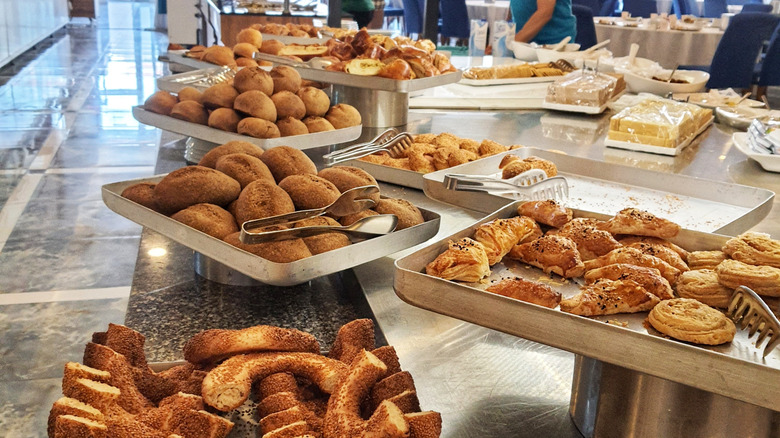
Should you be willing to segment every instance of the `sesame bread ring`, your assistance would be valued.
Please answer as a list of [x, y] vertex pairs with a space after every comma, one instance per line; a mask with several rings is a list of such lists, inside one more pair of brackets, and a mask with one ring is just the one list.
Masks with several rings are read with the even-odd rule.
[[230, 356], [249, 353], [267, 351], [279, 351], [319, 353], [320, 349], [316, 338], [312, 335], [302, 331], [271, 326], [259, 325], [238, 330], [213, 329], [202, 331], [191, 338], [185, 345], [183, 350], [185, 359], [193, 363], [213, 363]]

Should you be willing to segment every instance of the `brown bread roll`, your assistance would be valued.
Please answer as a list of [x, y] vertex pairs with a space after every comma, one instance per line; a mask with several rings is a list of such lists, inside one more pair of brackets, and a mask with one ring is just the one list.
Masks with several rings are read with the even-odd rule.
[[303, 174], [317, 175], [317, 168], [313, 161], [304, 153], [300, 150], [287, 146], [279, 146], [267, 150], [260, 158], [266, 165], [274, 176], [277, 183], [290, 175]]
[[264, 119], [251, 117], [247, 117], [240, 121], [237, 129], [239, 134], [246, 135], [257, 138], [261, 138], [265, 139], [270, 138], [277, 138], [281, 136], [281, 134], [278, 128], [274, 123]]
[[241, 121], [241, 117], [235, 110], [228, 108], [218, 108], [213, 110], [209, 116], [207, 122], [208, 126], [228, 132], [237, 132], [239, 122]]
[[[323, 169], [317, 175], [333, 183], [338, 189], [342, 193], [352, 188], [371, 185], [378, 186], [378, 184], [374, 177], [362, 169], [350, 166], [335, 166]], [[378, 192], [369, 197], [377, 203], [380, 199], [380, 194]]]
[[144, 109], [156, 113], [166, 115], [170, 115], [172, 109], [178, 102], [177, 98], [171, 94], [165, 91], [157, 91], [147, 98], [144, 103]]
[[258, 30], [250, 28], [243, 29], [237, 34], [236, 39], [239, 43], [248, 43], [253, 45], [254, 47], [259, 48], [262, 46], [263, 40], [262, 33]]
[[295, 211], [295, 207], [291, 198], [285, 191], [275, 184], [265, 180], [256, 180], [246, 186], [241, 192], [235, 206], [236, 219], [239, 225], [249, 220], [263, 218], [288, 213]]
[[261, 45], [260, 52], [276, 55], [278, 55], [280, 51], [285, 45], [285, 44], [278, 40], [264, 40]]
[[298, 210], [314, 209], [324, 207], [334, 202], [341, 194], [334, 184], [326, 180], [315, 175], [306, 174], [288, 176], [279, 182], [279, 186], [287, 192]]
[[297, 93], [298, 96], [304, 104], [306, 109], [306, 116], [311, 116], [322, 117], [327, 113], [330, 108], [330, 100], [325, 92], [312, 86], [303, 86]]
[[233, 52], [236, 57], [240, 57], [252, 59], [254, 55], [259, 49], [251, 43], [244, 43], [238, 42], [233, 48]]
[[269, 96], [273, 94], [273, 80], [267, 71], [258, 67], [251, 67], [239, 70], [236, 74], [233, 81], [233, 86], [241, 93], [242, 93], [252, 90], [258, 90]]
[[368, 209], [370, 210], [364, 210], [360, 212], [339, 218], [339, 222], [344, 226], [348, 226], [361, 219], [365, 217], [379, 215], [376, 211]]
[[320, 132], [331, 131], [335, 130], [334, 126], [327, 120], [324, 117], [308, 116], [302, 120], [305, 125], [310, 133], [315, 133]]
[[[302, 238], [312, 255], [315, 255], [350, 245], [351, 242], [345, 234], [337, 232], [331, 232]], [[320, 216], [299, 221], [294, 224], [294, 228], [313, 226], [341, 226], [336, 220], [326, 216]]]
[[156, 204], [160, 210], [166, 214], [170, 214], [199, 203], [209, 203], [221, 206], [225, 206], [237, 198], [241, 190], [240, 184], [235, 180], [220, 172], [210, 168], [195, 165], [178, 169], [165, 176], [154, 188], [154, 196]]
[[283, 91], [289, 91], [295, 94], [301, 87], [302, 80], [300, 74], [293, 68], [288, 66], [278, 65], [269, 71], [274, 83], [274, 94]]
[[385, 198], [380, 200], [378, 204], [373, 209], [380, 214], [395, 214], [398, 218], [398, 224], [395, 230], [400, 230], [423, 223], [424, 219], [419, 209], [410, 202], [403, 199], [389, 198]]
[[292, 117], [287, 117], [283, 118], [280, 118], [276, 123], [282, 137], [309, 134], [308, 129], [302, 121]]
[[236, 110], [248, 116], [267, 120], [271, 122], [275, 122], [277, 118], [277, 109], [274, 101], [260, 90], [250, 90], [241, 94], [235, 99], [233, 107]]
[[235, 66], [234, 56], [233, 52], [230, 48], [222, 46], [212, 46], [205, 49], [201, 58], [201, 60], [218, 65], [227, 66]]
[[156, 203], [154, 197], [154, 188], [156, 184], [152, 183], [137, 183], [126, 188], [122, 191], [121, 196], [132, 201], [150, 209], [157, 211]]
[[258, 67], [260, 65], [254, 59], [242, 57], [240, 57], [236, 59], [236, 63], [238, 67], [250, 68], [254, 67]]
[[191, 100], [201, 103], [202, 93], [201, 91], [195, 88], [191, 87], [184, 87], [177, 93], [179, 102]]
[[356, 108], [350, 105], [341, 103], [343, 104], [338, 104], [330, 108], [325, 117], [333, 126], [336, 129], [340, 129], [359, 125], [363, 122], [360, 114]]
[[233, 108], [233, 103], [239, 93], [232, 85], [224, 83], [220, 83], [207, 88], [203, 93], [201, 99], [201, 103], [207, 108], [212, 110], [218, 108]]
[[190, 206], [172, 215], [171, 218], [220, 240], [232, 233], [238, 232], [239, 230], [234, 218], [228, 211], [217, 205], [205, 203]]
[[306, 114], [306, 108], [300, 97], [289, 91], [281, 91], [271, 96], [272, 101], [275, 106], [278, 118], [291, 117], [298, 119], [302, 119]]
[[232, 141], [216, 147], [205, 154], [201, 159], [198, 165], [206, 167], [214, 168], [216, 164], [217, 159], [222, 156], [235, 153], [243, 153], [258, 158], [264, 153], [263, 149], [256, 145], [245, 141]]
[[269, 242], [257, 244], [245, 244], [240, 241], [240, 233], [234, 233], [225, 237], [224, 241], [243, 250], [276, 263], [288, 263], [308, 257], [312, 255], [308, 248], [302, 239], [294, 239], [276, 242]]
[[243, 153], [235, 153], [233, 154], [224, 155], [217, 159], [215, 169], [222, 172], [236, 180], [241, 184], [242, 189], [252, 182], [260, 179], [275, 183], [273, 176], [268, 168], [259, 158]]
[[189, 122], [205, 125], [208, 123], [209, 117], [208, 111], [199, 102], [192, 100], [187, 100], [177, 103], [172, 109], [170, 115], [172, 117]]

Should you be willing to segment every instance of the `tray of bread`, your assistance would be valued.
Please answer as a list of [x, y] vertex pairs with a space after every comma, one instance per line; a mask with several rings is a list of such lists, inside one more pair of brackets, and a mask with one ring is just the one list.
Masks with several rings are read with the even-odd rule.
[[65, 362], [61, 396], [50, 408], [47, 436], [65, 438], [96, 437], [126, 437], [251, 438], [262, 436], [318, 436], [333, 438], [383, 432], [385, 436], [417, 438], [439, 437], [442, 429], [442, 417], [437, 411], [422, 411], [413, 376], [402, 368], [398, 355], [391, 345], [376, 346], [373, 320], [357, 319], [342, 325], [327, 353], [312, 334], [295, 329], [261, 325], [238, 329], [208, 329], [193, 335], [183, 347], [181, 362], [149, 363], [144, 352], [145, 335], [126, 326], [110, 324], [105, 332], [95, 332], [85, 348], [82, 362]]
[[570, 73], [555, 80], [548, 88], [542, 107], [559, 111], [589, 114], [599, 114], [605, 111], [610, 103], [619, 98], [625, 91], [626, 86], [622, 75], [606, 74], [582, 70]]
[[515, 64], [500, 65], [489, 67], [472, 67], [463, 71], [462, 78], [459, 83], [464, 85], [477, 86], [500, 85], [522, 84], [546, 82], [553, 82], [557, 78], [566, 74], [566, 72], [551, 63], [519, 63]]
[[423, 175], [441, 169], [445, 169], [519, 147], [514, 145], [504, 145], [488, 139], [476, 140], [458, 137], [450, 133], [445, 132], [440, 134], [427, 133], [414, 135], [414, 143], [397, 157], [392, 157], [385, 152], [375, 154], [349, 161], [350, 165], [364, 169], [379, 181], [422, 190], [424, 186]]
[[734, 238], [682, 229], [676, 224], [646, 211], [628, 208], [611, 217], [568, 208], [552, 201], [532, 201], [509, 204], [479, 222], [396, 261], [394, 288], [398, 296], [409, 304], [571, 352], [775, 410], [780, 402], [780, 393], [773, 384], [780, 376], [780, 350], [776, 349], [763, 358], [763, 344], [758, 349], [745, 330], [740, 330], [720, 309], [729, 304], [733, 290], [742, 284], [753, 288], [771, 301], [780, 294], [780, 263], [776, 252], [780, 242], [760, 233], [746, 233]]
[[626, 207], [638, 207], [650, 209], [690, 230], [728, 234], [738, 234], [759, 223], [771, 210], [775, 193], [765, 189], [649, 170], [577, 157], [546, 150], [524, 147], [448, 169], [424, 175], [424, 192], [433, 199], [487, 213], [494, 211], [517, 199], [512, 194], [497, 192], [472, 192], [451, 190], [446, 187], [445, 178], [448, 173], [493, 177], [501, 179], [513, 176], [530, 169], [541, 168], [550, 176], [565, 176], [569, 189], [567, 205], [572, 208], [610, 215]]
[[712, 124], [714, 119], [712, 110], [692, 104], [665, 99], [646, 99], [637, 104], [626, 108], [613, 116], [610, 121], [610, 127], [605, 140], [605, 146], [637, 151], [654, 153], [664, 155], [677, 155]]
[[[330, 227], [327, 233], [259, 243], [244, 243], [242, 226], [250, 221], [306, 210], [323, 208], [337, 201], [343, 192], [362, 186], [376, 186], [376, 181], [366, 172], [350, 166], [338, 166], [317, 171], [313, 162], [300, 150], [285, 146], [275, 147], [265, 151], [254, 145], [242, 142], [233, 142], [213, 148], [195, 165], [184, 167], [165, 175], [106, 184], [102, 189], [104, 203], [114, 212], [170, 238], [213, 260], [263, 283], [284, 286], [300, 284], [317, 277], [341, 271], [421, 243], [435, 235], [439, 228], [440, 216], [402, 199], [380, 197], [378, 191], [372, 193], [360, 211], [342, 216], [332, 214], [300, 219], [277, 226], [278, 230], [306, 227]], [[398, 219], [394, 230], [369, 238], [353, 239], [348, 231], [339, 229], [383, 215], [395, 215]]]
[[284, 66], [276, 66], [268, 72], [261, 67], [242, 68], [230, 81], [214, 84], [202, 91], [192, 86], [186, 86], [179, 89], [176, 95], [164, 90], [156, 92], [147, 98], [143, 106], [133, 107], [133, 116], [140, 122], [173, 132], [219, 144], [235, 140], [249, 141], [264, 147], [287, 145], [305, 148], [341, 143], [358, 138], [362, 130], [362, 117], [357, 109], [347, 104], [332, 105], [329, 97], [324, 91], [312, 86], [303, 86], [302, 80], [294, 69]]
[[[201, 92], [214, 85], [221, 83], [228, 83], [232, 84], [233, 79], [237, 71], [228, 67], [212, 67], [203, 69], [187, 71], [157, 78], [156, 83], [158, 89], [172, 93], [177, 93], [182, 89], [188, 87], [194, 88]], [[271, 67], [262, 67], [270, 71]]]

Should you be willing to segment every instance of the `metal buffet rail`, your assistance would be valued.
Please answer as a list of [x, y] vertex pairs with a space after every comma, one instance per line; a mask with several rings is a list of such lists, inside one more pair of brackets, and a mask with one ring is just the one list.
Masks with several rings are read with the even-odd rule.
[[[236, 296], [268, 300], [272, 309], [277, 299], [279, 308], [301, 319], [298, 323], [305, 329], [326, 310], [313, 308], [308, 295], [296, 303], [296, 295], [323, 287], [348, 288], [345, 299], [354, 301], [356, 315], [374, 317], [386, 341], [397, 349], [403, 367], [413, 374], [422, 408], [442, 412], [445, 437], [583, 437], [569, 415], [570, 400], [592, 400], [575, 393], [588, 387], [572, 384], [582, 381], [584, 372], [597, 372], [580, 362], [576, 376], [574, 354], [414, 307], [401, 301], [393, 291], [394, 260], [421, 248], [427, 243], [354, 268], [354, 283], [349, 272], [293, 288], [243, 288], [218, 285], [193, 276], [192, 253], [152, 233], [144, 233], [126, 323], [146, 334], [150, 361], [176, 360], [185, 335], [199, 329], [236, 325], [225, 319], [243, 305], [226, 298]], [[577, 116], [539, 111], [468, 112], [410, 111], [407, 129], [413, 132], [451, 132], [462, 137], [478, 139], [487, 138], [506, 144], [520, 144], [617, 164], [780, 191], [780, 175], [766, 172], [735, 148], [731, 140], [732, 128], [714, 124], [677, 158], [604, 148], [602, 133], [589, 140], [583, 129], [601, 133], [610, 116]], [[679, 414], [687, 402], [712, 402], [705, 418], [686, 418], [685, 436], [743, 436], [739, 431], [753, 429], [750, 404], [738, 412], [729, 412], [701, 391], [664, 392], [662, 379], [646, 376], [633, 381], [629, 379], [604, 381], [601, 386], [617, 385], [622, 398], [601, 401], [602, 408], [610, 410], [609, 430], [596, 436], [665, 436], [651, 433], [670, 429], [656, 426]], [[483, 218], [485, 214], [428, 199], [421, 190], [381, 183], [383, 195], [401, 197], [441, 215], [441, 227], [433, 242]], [[157, 173], [167, 172], [184, 164], [182, 158], [183, 141], [161, 144]], [[780, 237], [780, 206], [775, 205], [764, 220], [752, 229]], [[177, 255], [163, 261], [149, 259], [144, 250], [162, 241]], [[280, 317], [271, 311], [250, 313], [242, 323], [277, 323]], [[319, 164], [328, 147], [305, 150]], [[653, 388], [654, 393], [645, 392], [641, 400], [653, 402], [641, 406], [636, 401], [645, 388]], [[372, 138], [378, 130], [366, 127], [361, 138]], [[187, 323], [186, 330], [168, 320], [174, 316]], [[184, 292], [171, 294], [170, 302], [162, 300], [172, 289]], [[592, 425], [584, 429], [584, 437], [593, 435]], [[201, 311], [201, 303], [208, 303], [216, 307]], [[775, 428], [780, 422], [780, 415], [774, 414]], [[331, 337], [335, 326], [324, 330]], [[577, 361], [589, 360], [578, 355]], [[595, 405], [576, 408], [593, 409]]]

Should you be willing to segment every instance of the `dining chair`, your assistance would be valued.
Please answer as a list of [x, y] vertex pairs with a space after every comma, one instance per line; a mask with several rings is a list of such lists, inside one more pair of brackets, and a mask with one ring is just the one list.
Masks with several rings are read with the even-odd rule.
[[730, 19], [729, 24], [722, 37], [717, 47], [710, 66], [679, 66], [680, 69], [704, 70], [710, 72], [710, 78], [706, 86], [711, 89], [728, 88], [750, 88], [752, 83], [756, 62], [764, 44], [772, 35], [780, 20], [780, 16], [767, 13], [745, 12], [736, 15]]
[[720, 18], [722, 14], [728, 12], [728, 7], [727, 0], [704, 0], [702, 15], [703, 17], [712, 18]]
[[673, 9], [677, 18], [681, 18], [683, 14], [684, 15], [691, 15], [697, 17], [701, 15], [701, 11], [699, 9], [699, 3], [695, 0], [673, 0]]
[[601, 2], [598, 0], [572, 0], [572, 5], [579, 5], [584, 6], [590, 9], [592, 15], [598, 14], [601, 8]]
[[422, 31], [422, 22], [424, 1], [414, 0], [403, 0], [404, 20], [405, 35], [417, 34], [419, 35]]
[[759, 87], [759, 95], [762, 94], [761, 87], [774, 86], [780, 85], [780, 24], [775, 28], [764, 57], [756, 66], [754, 73], [753, 83]]
[[468, 39], [470, 34], [470, 22], [466, 5], [465, 0], [440, 0], [440, 15], [441, 19], [439, 32], [443, 38], [449, 38]]
[[741, 12], [761, 12], [768, 13], [772, 12], [773, 7], [771, 4], [757, 3], [747, 3], [742, 6]]
[[576, 4], [572, 4], [572, 12], [576, 19], [576, 32], [575, 43], [580, 44], [580, 49], [586, 49], [596, 44], [597, 42], [597, 37], [594, 22], [592, 10], [588, 7]]
[[656, 13], [657, 10], [656, 1], [652, 0], [623, 0], [623, 11], [630, 12], [632, 17], [639, 17], [648, 18], [652, 14]]
[[618, 0], [604, 0], [601, 4], [601, 6], [597, 14], [599, 16], [616, 16], [620, 15], [618, 11]]

